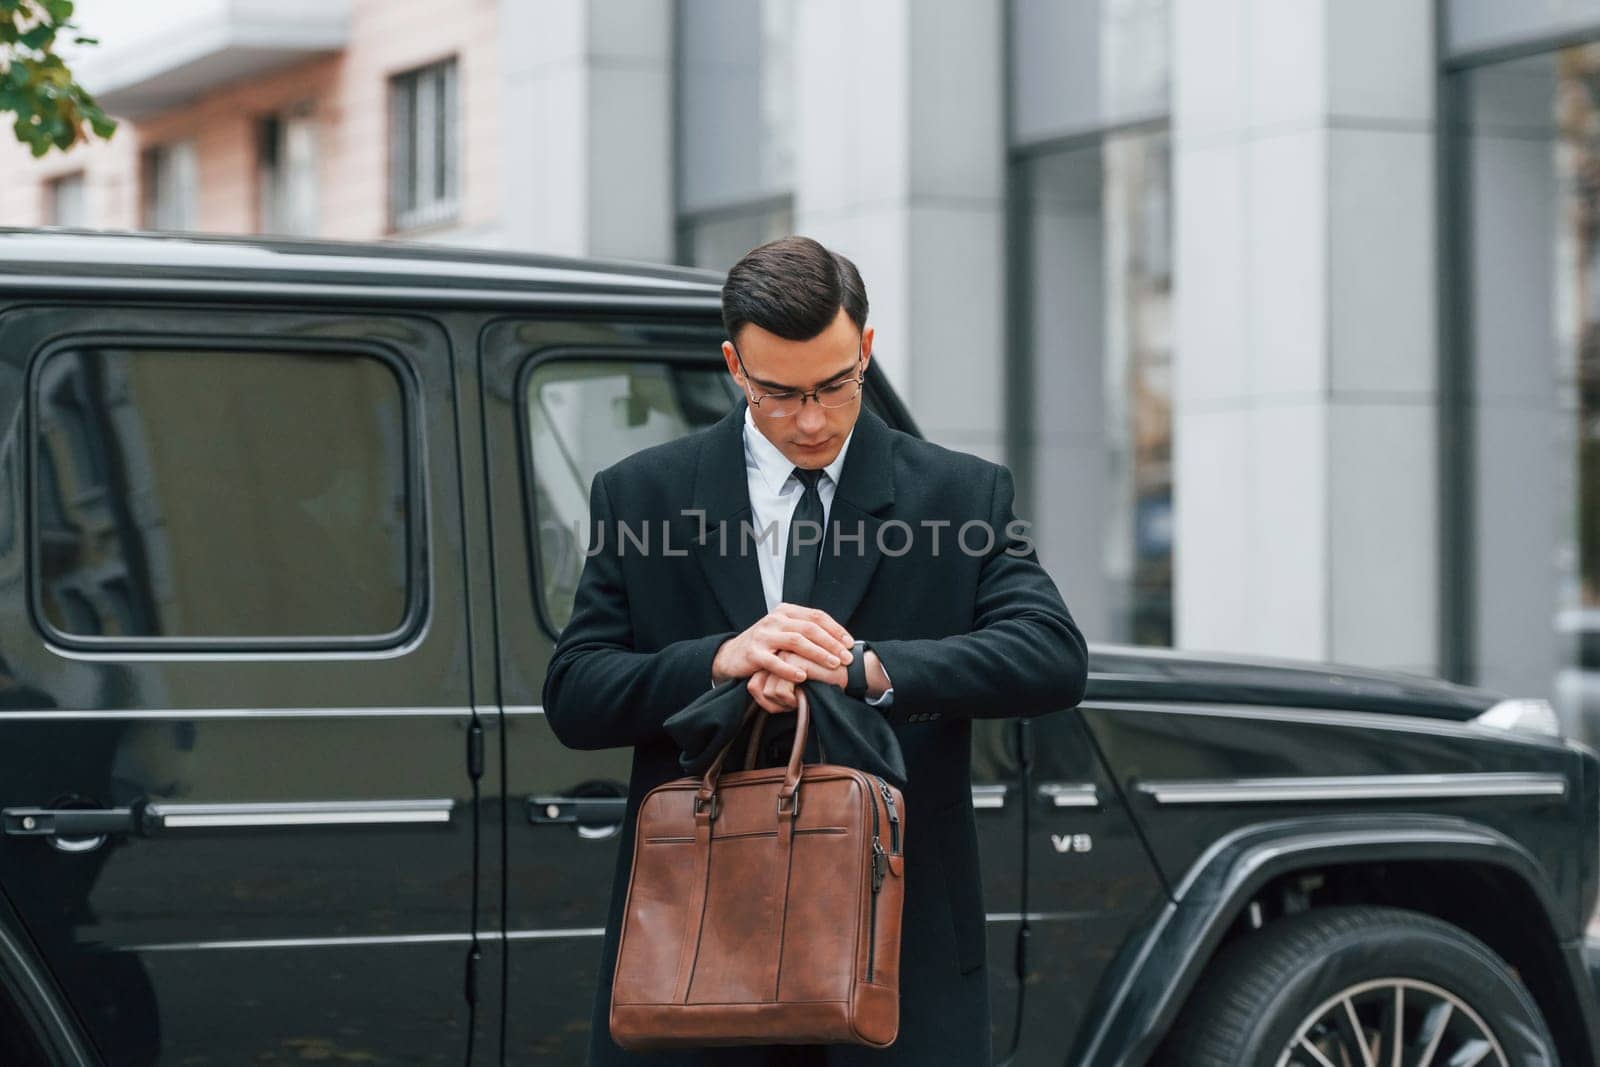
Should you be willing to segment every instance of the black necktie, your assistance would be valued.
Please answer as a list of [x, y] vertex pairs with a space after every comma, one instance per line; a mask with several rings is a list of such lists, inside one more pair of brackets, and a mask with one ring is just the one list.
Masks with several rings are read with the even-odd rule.
[[818, 480], [823, 473], [821, 469], [803, 469], [795, 467], [792, 474], [801, 481], [804, 489], [791, 517], [785, 560], [782, 593], [781, 599], [785, 602], [810, 606], [820, 554], [820, 544], [815, 542], [803, 548], [797, 546], [797, 539], [804, 521], [806, 536], [814, 538], [821, 532], [824, 519], [824, 509], [817, 486]]
[[[803, 491], [791, 517], [783, 575], [782, 602], [812, 606], [811, 599], [820, 557], [820, 544], [799, 548], [796, 543], [803, 521], [807, 537], [815, 537], [821, 529], [824, 519], [823, 506], [817, 486], [822, 470], [795, 468], [792, 473], [803, 484]], [[757, 766], [780, 766], [786, 764], [792, 749], [795, 732], [791, 716], [782, 716], [778, 722], [771, 724], [763, 736], [763, 752], [757, 759]], [[808, 738], [804, 758], [811, 762], [821, 762], [822, 756], [819, 740], [814, 730]]]

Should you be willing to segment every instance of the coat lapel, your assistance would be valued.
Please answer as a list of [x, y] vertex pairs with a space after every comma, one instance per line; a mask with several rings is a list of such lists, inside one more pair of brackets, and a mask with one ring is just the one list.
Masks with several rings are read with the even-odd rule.
[[[739, 400], [729, 414], [707, 430], [698, 456], [691, 500], [680, 523], [693, 554], [731, 628], [743, 631], [767, 613], [756, 553], [767, 549], [744, 536], [751, 514], [743, 441], [745, 401]], [[879, 416], [864, 407], [857, 421], [829, 514], [829, 535], [824, 543], [813, 600], [815, 604], [844, 625], [859, 605], [881, 557], [877, 534], [894, 500], [892, 432]], [[833, 541], [834, 530], [841, 535], [836, 547]]]
[[751, 517], [742, 432], [746, 403], [741, 399], [727, 415], [707, 430], [698, 458], [688, 515], [683, 518], [692, 552], [731, 628], [742, 631], [766, 614], [755, 544], [742, 542], [742, 530]]
[[[850, 619], [860, 603], [881, 557], [877, 534], [894, 502], [893, 436], [885, 422], [864, 406], [858, 417], [832, 504], [814, 594], [815, 604], [848, 629]], [[897, 533], [890, 542], [897, 547], [904, 538]]]

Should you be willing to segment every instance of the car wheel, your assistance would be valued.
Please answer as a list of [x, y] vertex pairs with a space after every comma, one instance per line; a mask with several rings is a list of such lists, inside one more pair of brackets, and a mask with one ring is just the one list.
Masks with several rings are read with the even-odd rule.
[[1281, 919], [1226, 946], [1206, 970], [1166, 1041], [1157, 1062], [1190, 1067], [1333, 1067], [1369, 1064], [1435, 1065], [1472, 1064], [1495, 1067], [1559, 1064], [1554, 1044], [1533, 998], [1507, 964], [1476, 938], [1457, 927], [1420, 913], [1389, 907], [1343, 906], [1312, 910]]

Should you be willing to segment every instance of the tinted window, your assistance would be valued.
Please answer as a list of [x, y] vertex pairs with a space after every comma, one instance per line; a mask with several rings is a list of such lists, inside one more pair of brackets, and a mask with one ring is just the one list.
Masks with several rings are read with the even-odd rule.
[[590, 483], [598, 471], [642, 448], [667, 441], [711, 424], [729, 411], [737, 396], [731, 379], [721, 365], [678, 365], [644, 361], [599, 361], [559, 360], [539, 364], [528, 377], [526, 406], [540, 592], [547, 621], [558, 630], [569, 619], [590, 530], [588, 508]]
[[62, 351], [46, 358], [36, 379], [34, 493], [36, 603], [45, 622], [65, 634], [84, 637], [240, 639], [377, 636], [399, 628], [408, 606], [408, 517], [406, 424], [402, 385], [391, 368], [372, 356], [104, 348]]

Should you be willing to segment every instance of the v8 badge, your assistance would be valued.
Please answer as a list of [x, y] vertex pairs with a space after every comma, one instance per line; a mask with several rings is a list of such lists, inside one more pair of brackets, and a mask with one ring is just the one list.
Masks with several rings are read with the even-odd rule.
[[1092, 851], [1092, 838], [1088, 833], [1067, 835], [1053, 833], [1049, 836], [1056, 853], [1078, 852], [1082, 853]]

